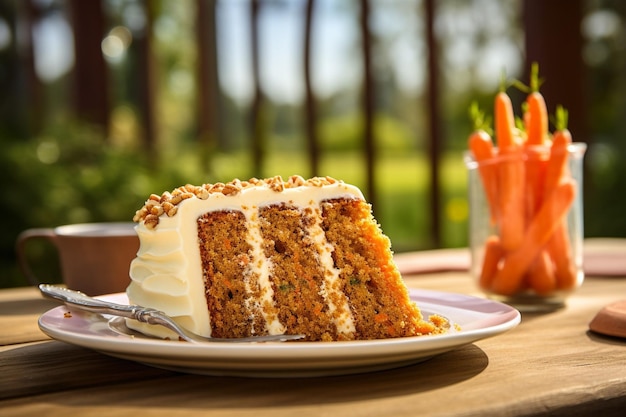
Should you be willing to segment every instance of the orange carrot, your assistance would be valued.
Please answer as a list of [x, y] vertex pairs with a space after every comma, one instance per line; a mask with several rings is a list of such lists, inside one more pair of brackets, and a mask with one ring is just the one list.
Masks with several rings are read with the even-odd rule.
[[548, 133], [548, 115], [545, 100], [541, 93], [537, 91], [532, 91], [527, 97], [526, 101], [528, 110], [528, 117], [526, 121], [527, 145], [541, 145], [545, 144]]
[[495, 276], [491, 288], [494, 293], [505, 295], [513, 294], [519, 289], [524, 276], [531, 264], [551, 237], [560, 222], [567, 212], [574, 199], [576, 191], [576, 183], [571, 179], [560, 184], [546, 200], [530, 224], [519, 248], [505, 257], [502, 267]]
[[566, 129], [555, 131], [552, 143], [549, 160], [546, 168], [544, 186], [544, 198], [548, 196], [556, 187], [561, 180], [567, 177], [568, 146], [572, 143], [571, 133]]
[[476, 130], [470, 136], [468, 142], [470, 151], [471, 151], [475, 161], [479, 164], [479, 170], [485, 193], [489, 206], [492, 222], [496, 221], [497, 211], [497, 172], [496, 167], [493, 163], [489, 162], [495, 156], [492, 139], [488, 133], [483, 130]]
[[475, 160], [478, 161], [483, 161], [491, 158], [494, 156], [493, 143], [491, 138], [489, 134], [483, 130], [476, 130], [470, 137], [468, 141], [470, 150], [471, 150]]
[[522, 150], [514, 135], [514, 118], [511, 101], [506, 93], [501, 92], [496, 95], [494, 111], [496, 138], [499, 149], [498, 153], [501, 158], [498, 164], [498, 201], [499, 229], [502, 247], [507, 251], [515, 250], [520, 245], [524, 235], [525, 222], [524, 215], [524, 164]]
[[512, 104], [509, 96], [504, 91], [500, 91], [495, 97], [494, 114], [495, 135], [496, 135], [497, 144], [500, 150], [516, 147], [517, 143], [514, 133], [515, 121]]
[[380, 312], [382, 313], [379, 313], [374, 315], [374, 319], [375, 323], [383, 323], [389, 320], [389, 318], [387, 314]]
[[528, 281], [530, 288], [540, 295], [547, 295], [553, 292], [556, 288], [556, 281], [551, 260], [546, 250], [542, 250], [532, 264], [529, 271], [528, 277]]
[[527, 186], [526, 197], [526, 208], [528, 218], [532, 218], [541, 205], [543, 197], [544, 159], [547, 159], [547, 151], [543, 147], [546, 143], [549, 132], [548, 127], [548, 115], [546, 103], [543, 96], [539, 91], [538, 63], [533, 63], [531, 68], [530, 87], [530, 91], [526, 98], [525, 128], [527, 135], [525, 146], [527, 155], [526, 170], [526, 182]]
[[577, 273], [568, 236], [568, 232], [566, 222], [562, 221], [548, 243], [547, 250], [554, 264], [556, 284], [558, 289], [568, 290], [575, 287], [577, 280]]
[[[567, 223], [563, 220], [558, 226], [554, 234], [548, 243], [547, 249], [554, 264], [558, 289], [570, 289], [574, 287], [577, 279], [572, 252], [569, 240]], [[544, 198], [554, 191], [560, 182], [565, 180], [570, 177], [567, 170], [568, 152], [567, 148], [571, 144], [572, 140], [570, 132], [566, 129], [562, 129], [555, 132], [551, 149], [550, 158], [546, 170], [546, 174], [544, 194]]]
[[485, 243], [483, 263], [479, 278], [479, 284], [481, 288], [488, 290], [491, 286], [492, 281], [497, 272], [499, 263], [504, 254], [498, 236], [493, 235], [488, 237]]
[[548, 133], [548, 113], [544, 97], [539, 91], [540, 82], [538, 74], [538, 63], [533, 63], [531, 67], [530, 84], [530, 92], [526, 98], [528, 118], [526, 122], [527, 144], [532, 145], [541, 145], [545, 144]]
[[498, 170], [498, 199], [499, 229], [502, 247], [507, 251], [511, 251], [517, 249], [523, 240], [525, 227], [524, 192], [525, 192], [524, 179], [524, 166], [522, 153], [518, 150], [501, 152], [503, 159], [499, 161]]
[[525, 198], [525, 211], [527, 220], [532, 218], [540, 208], [543, 201], [544, 194], [546, 162], [549, 157], [549, 147], [527, 146], [525, 150], [526, 161], [525, 162], [525, 183], [526, 187]]

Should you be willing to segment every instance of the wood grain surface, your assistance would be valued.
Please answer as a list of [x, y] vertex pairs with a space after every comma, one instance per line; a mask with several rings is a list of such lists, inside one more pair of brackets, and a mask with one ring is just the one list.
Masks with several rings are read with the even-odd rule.
[[[272, 379], [201, 376], [168, 371], [108, 356], [94, 351], [47, 339], [37, 328], [37, 317], [55, 304], [42, 299], [35, 288], [0, 290], [0, 327], [2, 335], [0, 350], [0, 416], [117, 416], [130, 415], [153, 416], [337, 416], [443, 416], [590, 415], [621, 415], [626, 406], [626, 339], [598, 335], [589, 330], [589, 323], [603, 307], [626, 297], [626, 278], [588, 276], [582, 287], [569, 298], [566, 308], [543, 314], [522, 314], [522, 324], [509, 332], [462, 347], [419, 364], [386, 371], [346, 376]], [[409, 287], [475, 295], [479, 295], [471, 278], [463, 270], [406, 276]]]

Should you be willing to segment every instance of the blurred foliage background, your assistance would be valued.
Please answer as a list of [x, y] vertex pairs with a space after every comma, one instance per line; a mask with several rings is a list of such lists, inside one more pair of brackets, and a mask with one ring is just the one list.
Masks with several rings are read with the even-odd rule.
[[[509, 78], [524, 79], [530, 58], [528, 43], [544, 44], [531, 38], [537, 1], [381, 0], [183, 0], [174, 2], [161, 0], [3, 0], [0, 7], [0, 181], [2, 189], [0, 249], [1, 287], [27, 284], [16, 265], [14, 246], [17, 235], [26, 228], [98, 221], [129, 221], [150, 193], [159, 193], [186, 183], [202, 184], [239, 178], [321, 174], [343, 179], [371, 192], [364, 160], [363, 57], [365, 45], [371, 53], [373, 112], [370, 123], [375, 149], [373, 186], [376, 191], [374, 211], [396, 252], [467, 245], [466, 173], [461, 158], [471, 126], [466, 110], [474, 100], [489, 113], [503, 70]], [[606, 0], [558, 1], [564, 7], [577, 8], [577, 24], [564, 33], [579, 47], [574, 53], [583, 71], [582, 83], [570, 89], [582, 92], [585, 112], [573, 113], [575, 140], [587, 142], [585, 197], [585, 236], [626, 236], [626, 197], [622, 183], [626, 178], [626, 2]], [[319, 165], [312, 168], [307, 139], [307, 117], [303, 51], [307, 18], [310, 18], [312, 88], [314, 92]], [[59, 276], [54, 250], [44, 243], [31, 245], [29, 255], [39, 276], [54, 282]], [[429, 95], [433, 80], [427, 54], [437, 45], [437, 58], [437, 193], [432, 193], [433, 100]], [[105, 91], [103, 116], [88, 113], [100, 91]], [[364, 45], [360, 30], [365, 5], [370, 44]], [[425, 33], [430, 15], [436, 45]], [[88, 35], [96, 32], [97, 42], [85, 47]], [[438, 219], [428, 210], [437, 198]], [[568, 64], [556, 69], [566, 75], [574, 70]], [[105, 83], [89, 84], [90, 74]], [[558, 56], [561, 48], [557, 45], [547, 52]], [[433, 237], [432, 222], [438, 222], [438, 235]], [[199, 64], [207, 57], [214, 59], [205, 67]], [[544, 85], [549, 89], [555, 78], [547, 78]], [[213, 54], [203, 51], [201, 46], [213, 47]], [[512, 91], [516, 104], [523, 98]]]

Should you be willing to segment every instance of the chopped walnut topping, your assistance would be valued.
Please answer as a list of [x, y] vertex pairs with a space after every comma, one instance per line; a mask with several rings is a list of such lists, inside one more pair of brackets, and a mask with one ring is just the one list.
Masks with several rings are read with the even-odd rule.
[[317, 187], [322, 187], [323, 185], [327, 185], [326, 179], [324, 178], [318, 177], [314, 177], [305, 182], [307, 183], [305, 184]]
[[145, 218], [148, 212], [145, 206], [138, 210], [137, 210], [133, 219], [134, 222], [138, 222]]
[[203, 187], [201, 187], [196, 194], [196, 198], [197, 197], [202, 200], [207, 200], [210, 195], [210, 191]]
[[269, 188], [276, 192], [282, 192], [284, 189], [284, 183], [281, 177], [277, 176], [267, 180], [267, 184]]
[[305, 182], [304, 178], [298, 175], [294, 175], [290, 177], [288, 182], [289, 186], [289, 188], [302, 186], [306, 183]]
[[163, 207], [160, 205], [152, 205], [150, 208], [149, 212], [150, 214], [158, 217], [159, 216], [164, 213]]
[[222, 193], [225, 195], [234, 195], [238, 194], [241, 190], [241, 185], [236, 183], [235, 184], [231, 183], [229, 183], [224, 186]]
[[211, 188], [210, 189], [210, 193], [221, 193], [223, 189], [225, 186], [225, 184], [221, 183], [218, 182], [218, 183], [213, 184]]
[[170, 217], [171, 217], [176, 214], [177, 210], [177, 206], [176, 206], [170, 202], [164, 202], [163, 205], [163, 209], [167, 216]]
[[162, 215], [173, 216], [177, 213], [179, 204], [186, 199], [195, 198], [206, 200], [213, 194], [219, 193], [228, 196], [234, 196], [246, 189], [257, 187], [266, 187], [276, 192], [281, 192], [286, 189], [306, 186], [321, 187], [338, 183], [339, 181], [331, 177], [314, 177], [306, 180], [298, 175], [292, 175], [286, 182], [279, 176], [263, 179], [251, 178], [246, 181], [235, 179], [228, 183], [205, 184], [198, 186], [187, 184], [169, 192], [165, 191], [161, 195], [151, 194], [141, 209], [137, 210], [133, 218], [135, 222], [143, 222], [148, 229], [156, 228]]
[[154, 215], [150, 214], [143, 219], [145, 225], [148, 229], [152, 229], [156, 228], [156, 227], [159, 222], [159, 217]]
[[163, 193], [160, 198], [160, 203], [162, 204], [165, 202], [170, 201], [172, 197], [170, 193], [166, 191], [166, 192]]

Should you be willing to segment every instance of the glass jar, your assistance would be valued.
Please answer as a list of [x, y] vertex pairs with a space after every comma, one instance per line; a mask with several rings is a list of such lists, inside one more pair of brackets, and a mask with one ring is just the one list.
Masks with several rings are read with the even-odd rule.
[[472, 264], [471, 273], [480, 288], [487, 297], [510, 304], [522, 311], [537, 311], [557, 309], [564, 306], [567, 296], [582, 284], [584, 277], [582, 261], [583, 247], [583, 203], [582, 194], [583, 166], [582, 161], [587, 146], [583, 143], [570, 143], [559, 166], [553, 150], [548, 146], [532, 146], [517, 152], [499, 154], [494, 151], [494, 157], [478, 161], [468, 151], [464, 158], [469, 174], [468, 192], [470, 213], [469, 224], [469, 235]]

